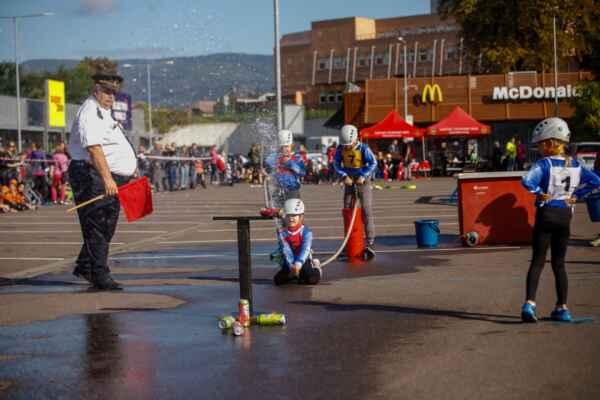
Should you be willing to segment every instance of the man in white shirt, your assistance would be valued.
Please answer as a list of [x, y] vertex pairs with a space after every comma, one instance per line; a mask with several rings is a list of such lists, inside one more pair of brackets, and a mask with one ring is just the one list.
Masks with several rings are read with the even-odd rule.
[[69, 169], [69, 177], [76, 203], [81, 203], [99, 195], [106, 195], [103, 199], [78, 209], [78, 214], [84, 241], [73, 274], [89, 281], [95, 290], [122, 290], [121, 286], [112, 279], [108, 265], [109, 246], [116, 228], [120, 209], [120, 204], [117, 198], [119, 186], [127, 183], [136, 171], [136, 153], [125, 136], [122, 127], [112, 116], [111, 109], [123, 79], [114, 72], [102, 71], [93, 76], [95, 82], [91, 95], [80, 107], [72, 126], [69, 144], [69, 151], [72, 157]]

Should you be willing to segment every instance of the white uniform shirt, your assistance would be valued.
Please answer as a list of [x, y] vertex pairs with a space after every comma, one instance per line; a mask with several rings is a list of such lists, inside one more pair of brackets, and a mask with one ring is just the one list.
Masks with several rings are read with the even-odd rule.
[[134, 174], [137, 165], [135, 153], [131, 145], [126, 138], [119, 123], [112, 118], [111, 111], [101, 107], [95, 98], [91, 96], [80, 107], [72, 126], [69, 143], [69, 151], [73, 159], [91, 161], [87, 147], [101, 145], [109, 168], [112, 173], [124, 176], [130, 176]]

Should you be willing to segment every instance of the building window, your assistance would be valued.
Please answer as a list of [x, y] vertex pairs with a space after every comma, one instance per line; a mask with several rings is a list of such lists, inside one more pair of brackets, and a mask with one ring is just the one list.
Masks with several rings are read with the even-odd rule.
[[335, 57], [334, 60], [334, 69], [337, 70], [342, 70], [346, 68], [346, 58], [344, 57]]
[[343, 101], [343, 94], [342, 92], [338, 92], [336, 95], [336, 100], [338, 103], [342, 103]]
[[456, 48], [448, 48], [446, 52], [446, 59], [449, 60], [458, 60], [458, 53], [459, 53]]
[[336, 98], [335, 94], [329, 94], [327, 97], [328, 102], [330, 103], [334, 103], [336, 102]]
[[358, 57], [357, 62], [359, 67], [368, 67], [369, 65], [369, 58], [363, 56], [359, 56], [361, 57]]
[[327, 95], [325, 94], [320, 94], [319, 99], [319, 103], [322, 104], [326, 104], [327, 102]]
[[323, 59], [319, 59], [318, 62], [318, 70], [328, 70], [329, 68], [329, 58], [325, 58]]
[[386, 54], [378, 54], [376, 55], [375, 56], [375, 65], [387, 65], [389, 62], [388, 55]]
[[419, 55], [418, 62], [426, 62], [431, 60], [431, 54], [432, 56], [431, 50], [424, 49], [419, 51]]

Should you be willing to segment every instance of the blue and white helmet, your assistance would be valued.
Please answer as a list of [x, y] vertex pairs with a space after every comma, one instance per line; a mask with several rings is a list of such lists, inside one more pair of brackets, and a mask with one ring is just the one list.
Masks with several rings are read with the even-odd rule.
[[292, 199], [288, 199], [284, 204], [284, 214], [287, 215], [300, 215], [304, 214], [305, 210], [305, 207], [303, 202], [301, 199], [293, 198]]
[[347, 124], [349, 125], [344, 125], [341, 130], [340, 139], [340, 144], [346, 146], [352, 145], [352, 144], [358, 140], [358, 129], [353, 125]]
[[292, 145], [293, 141], [293, 135], [292, 131], [285, 129], [278, 131], [278, 144], [280, 147], [284, 146], [288, 146]]
[[563, 119], [556, 117], [551, 117], [544, 120], [537, 124], [533, 131], [532, 139], [532, 143], [535, 144], [548, 139], [556, 139], [568, 143], [570, 139], [570, 130], [567, 123]]

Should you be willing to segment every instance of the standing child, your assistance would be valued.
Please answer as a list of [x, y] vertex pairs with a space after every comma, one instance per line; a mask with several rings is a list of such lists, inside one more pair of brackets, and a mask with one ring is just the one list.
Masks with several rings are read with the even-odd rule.
[[293, 133], [289, 130], [281, 130], [278, 134], [278, 151], [268, 157], [266, 161], [267, 171], [273, 178], [274, 189], [272, 195], [273, 204], [271, 208], [266, 208], [261, 210], [261, 214], [282, 217], [283, 215], [281, 209], [284, 205], [287, 199], [296, 198], [300, 198], [301, 178], [306, 175], [305, 164], [300, 153], [293, 153]]
[[55, 204], [57, 204], [60, 195], [60, 204], [65, 204], [65, 191], [66, 175], [68, 170], [69, 160], [63, 149], [58, 145], [55, 152], [52, 156], [53, 162], [50, 168], [50, 175], [52, 179], [51, 194], [51, 201]]
[[357, 128], [352, 125], [346, 125], [342, 127], [340, 137], [340, 144], [337, 148], [334, 160], [334, 166], [337, 174], [343, 182], [345, 186], [343, 202], [344, 208], [352, 208], [353, 199], [355, 195], [355, 190], [362, 207], [363, 217], [365, 224], [365, 233], [367, 245], [365, 249], [365, 259], [371, 259], [375, 257], [374, 243], [375, 241], [375, 224], [372, 209], [372, 190], [369, 182], [377, 165], [374, 154], [366, 144], [359, 141]]
[[299, 199], [295, 198], [286, 200], [284, 207], [285, 226], [278, 231], [278, 239], [280, 255], [280, 264], [281, 268], [274, 277], [274, 283], [278, 286], [289, 282], [296, 279], [301, 283], [313, 285], [317, 284], [321, 278], [322, 273], [318, 260], [312, 258], [312, 241], [313, 235], [311, 230], [303, 224], [305, 208], [304, 203]]
[[[537, 208], [532, 243], [533, 253], [526, 283], [526, 301], [522, 308], [521, 315], [523, 322], [537, 322], [535, 299], [540, 276], [545, 264], [547, 248], [551, 247], [551, 263], [556, 283], [557, 300], [555, 308], [551, 314], [551, 320], [569, 322], [572, 318], [567, 306], [568, 280], [565, 265], [565, 259], [570, 232], [570, 223], [572, 216], [572, 208], [577, 200], [595, 188], [600, 186], [600, 178], [584, 168], [576, 161], [567, 156], [565, 148], [570, 138], [570, 131], [566, 122], [559, 118], [554, 117], [543, 120], [534, 128], [532, 142], [537, 145], [544, 158], [536, 162], [521, 183], [531, 192], [537, 194], [536, 204]], [[586, 186], [577, 189], [581, 184]]]
[[[600, 151], [596, 153], [596, 157], [594, 165], [594, 173], [600, 177]], [[595, 239], [591, 241], [590, 240], [590, 245], [594, 247], [599, 247], [600, 245], [600, 232]]]

